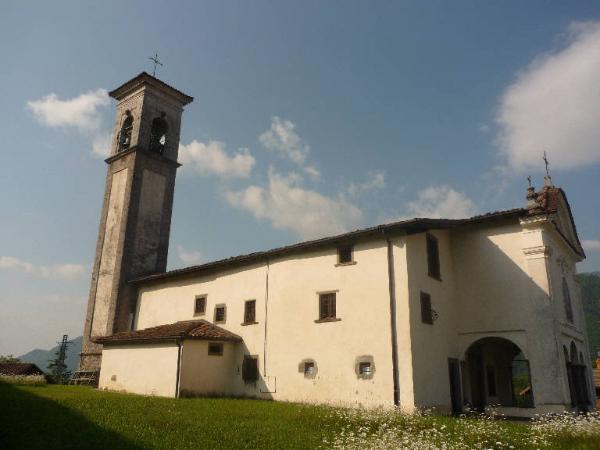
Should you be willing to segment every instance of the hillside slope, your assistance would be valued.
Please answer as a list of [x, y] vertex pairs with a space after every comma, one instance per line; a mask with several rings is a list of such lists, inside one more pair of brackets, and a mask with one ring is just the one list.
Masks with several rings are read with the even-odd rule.
[[594, 360], [598, 357], [598, 352], [600, 352], [600, 272], [584, 273], [577, 275], [581, 286], [584, 310], [586, 317], [586, 321], [587, 331], [590, 343], [591, 358]]

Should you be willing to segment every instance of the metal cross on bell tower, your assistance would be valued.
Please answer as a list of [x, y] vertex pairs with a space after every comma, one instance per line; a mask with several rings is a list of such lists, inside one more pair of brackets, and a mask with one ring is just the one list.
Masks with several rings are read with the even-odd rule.
[[546, 175], [544, 178], [544, 184], [547, 186], [551, 186], [552, 182], [551, 177], [549, 173], [549, 162], [547, 158], [546, 151], [544, 151], [543, 158], [542, 158], [545, 164]]
[[162, 67], [163, 65], [158, 58], [158, 54], [156, 52], [154, 56], [155, 57], [149, 57], [148, 59], [152, 61], [154, 64], [153, 73], [153, 77], [155, 77], [157, 65], [161, 66]]

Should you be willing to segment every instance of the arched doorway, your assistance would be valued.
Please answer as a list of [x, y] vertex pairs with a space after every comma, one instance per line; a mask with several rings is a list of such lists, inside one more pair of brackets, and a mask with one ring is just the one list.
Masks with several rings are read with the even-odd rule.
[[508, 407], [534, 407], [534, 402], [529, 363], [520, 348], [515, 344], [507, 339], [495, 337], [486, 337], [475, 342], [467, 349], [464, 379], [465, 402], [470, 404], [477, 409], [482, 409], [490, 405], [498, 405]]
[[587, 370], [584, 361], [582, 352], [578, 352], [574, 341], [571, 342], [569, 351], [564, 345], [563, 350], [565, 359], [567, 376], [571, 400], [571, 406], [581, 411], [586, 411], [591, 404], [588, 394], [588, 383], [586, 374]]

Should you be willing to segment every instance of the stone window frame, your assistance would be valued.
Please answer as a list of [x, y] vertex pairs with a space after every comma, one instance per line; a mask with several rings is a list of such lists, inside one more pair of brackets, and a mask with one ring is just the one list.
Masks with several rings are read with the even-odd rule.
[[[211, 356], [223, 356], [224, 349], [224, 345], [223, 342], [209, 342], [208, 345], [208, 355]], [[212, 351], [211, 350], [211, 346], [213, 346]]]
[[[337, 262], [335, 265], [336, 267], [343, 266], [356, 265], [357, 263], [354, 258], [354, 244], [346, 244], [344, 245], [338, 246], [337, 251]], [[342, 260], [342, 255], [343, 251], [349, 249], [349, 260], [345, 261]]]
[[[313, 322], [317, 323], [335, 322], [343, 320], [338, 316], [337, 303], [337, 294], [340, 290], [329, 290], [327, 291], [321, 291], [317, 292], [318, 306], [318, 318]], [[323, 297], [327, 295], [331, 295], [334, 294], [334, 299], [333, 308], [331, 308], [331, 305], [328, 306], [329, 314], [331, 313], [331, 309], [334, 309], [334, 315], [326, 315], [326, 316], [322, 314], [323, 309], [322, 307]]]
[[[218, 324], [222, 324], [226, 323], [227, 317], [227, 308], [226, 304], [222, 303], [220, 304], [216, 304], [214, 308], [214, 313], [213, 320], [215, 324], [220, 323]], [[223, 320], [217, 320], [217, 310], [222, 308], [223, 310]]]
[[[259, 324], [256, 320], [256, 299], [249, 299], [251, 300], [246, 300], [244, 303], [244, 313], [243, 322], [240, 324], [243, 326]], [[248, 305], [253, 303], [253, 314], [251, 318], [250, 319], [252, 320], [249, 320], [248, 313]]]
[[[208, 295], [206, 294], [200, 294], [195, 296], [194, 303], [194, 316], [203, 316], [206, 314], [207, 300]], [[198, 310], [198, 300], [200, 300], [203, 299], [203, 307], [201, 311]]]
[[428, 276], [442, 282], [441, 273], [441, 267], [439, 249], [439, 239], [433, 234], [428, 232], [426, 235], [426, 244], [427, 262]]

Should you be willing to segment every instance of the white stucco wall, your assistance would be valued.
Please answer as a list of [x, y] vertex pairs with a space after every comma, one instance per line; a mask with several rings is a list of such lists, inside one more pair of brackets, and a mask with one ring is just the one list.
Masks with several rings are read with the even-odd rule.
[[184, 340], [182, 350], [180, 372], [180, 396], [225, 395], [232, 395], [235, 384], [235, 379], [240, 376], [238, 361], [238, 343], [223, 342], [223, 355], [208, 355], [209, 342], [219, 342], [217, 341], [193, 340]]
[[178, 349], [178, 345], [174, 343], [158, 343], [156, 344], [140, 344], [132, 345], [104, 346], [102, 354], [102, 362], [99, 381], [99, 388], [103, 389], [147, 395], [174, 397], [176, 393]]
[[[337, 266], [337, 249], [333, 248], [280, 258], [246, 267], [224, 271], [217, 274], [147, 286], [140, 290], [135, 327], [139, 329], [176, 321], [203, 318], [212, 322], [214, 306], [221, 303], [227, 305], [227, 321], [220, 326], [242, 336], [243, 342], [239, 347], [236, 371], [240, 369], [244, 354], [258, 355], [261, 378], [257, 384], [246, 385], [238, 373], [229, 386], [231, 394], [294, 401], [370, 405], [393, 404], [393, 394], [387, 253], [385, 240], [368, 243], [357, 243], [354, 248], [354, 265]], [[342, 320], [334, 322], [314, 323], [318, 317], [318, 292], [337, 291], [337, 316]], [[359, 378], [356, 373], [357, 360], [361, 357], [373, 358], [375, 375], [369, 380]], [[256, 299], [256, 325], [243, 325], [244, 300]], [[299, 366], [305, 358], [316, 361], [318, 373], [314, 379], [306, 379]], [[193, 316], [195, 295], [207, 295], [206, 316]], [[265, 317], [269, 325], [265, 333]], [[269, 288], [267, 297], [267, 274]]]
[[[410, 325], [410, 335], [412, 351], [412, 369], [415, 405], [423, 407], [435, 407], [438, 411], [447, 412], [451, 410], [450, 388], [448, 370], [448, 358], [459, 358], [455, 318], [457, 304], [454, 295], [454, 280], [449, 231], [430, 231], [438, 240], [441, 280], [428, 276], [426, 240], [425, 232], [406, 237], [406, 253], [408, 273], [408, 297], [401, 300], [408, 302]], [[433, 325], [423, 323], [421, 315], [421, 292], [430, 293], [432, 308], [439, 316]]]
[[[201, 317], [212, 322], [215, 305], [227, 305], [227, 322], [219, 325], [241, 336], [244, 342], [226, 348], [226, 357], [207, 357], [206, 341], [190, 343], [183, 351], [182, 388], [201, 394], [241, 395], [290, 401], [372, 406], [393, 405], [393, 380], [387, 242], [383, 237], [354, 244], [354, 265], [338, 265], [336, 247], [277, 257], [242, 267], [232, 268], [215, 273], [176, 279], [144, 286], [140, 289], [135, 324], [137, 329]], [[425, 233], [394, 237], [392, 241], [394, 267], [400, 404], [406, 411], [418, 406], [436, 407], [440, 411], [449, 411], [451, 406], [448, 358], [464, 361], [468, 347], [485, 336], [505, 338], [516, 344], [530, 361], [536, 408], [531, 413], [562, 409], [568, 400], [559, 336], [583, 335], [578, 324], [583, 322], [578, 291], [571, 291], [577, 323], [569, 327], [561, 323], [562, 298], [557, 297], [554, 279], [563, 277], [548, 254], [565, 256], [559, 244], [550, 240], [547, 229], [536, 223], [526, 225], [507, 221], [456, 229], [431, 231], [439, 243], [441, 281], [428, 275]], [[318, 323], [318, 293], [336, 291], [338, 321]], [[245, 384], [240, 376], [244, 354], [258, 357], [260, 378], [257, 383]], [[421, 317], [420, 292], [429, 293], [438, 318], [433, 325], [423, 323]], [[357, 376], [356, 367], [360, 358], [372, 359], [375, 369], [373, 378], [366, 380]], [[245, 300], [256, 300], [256, 324], [242, 325]], [[194, 300], [197, 295], [207, 295], [205, 315], [194, 315]], [[306, 379], [300, 365], [306, 360], [315, 361], [318, 375]]]

